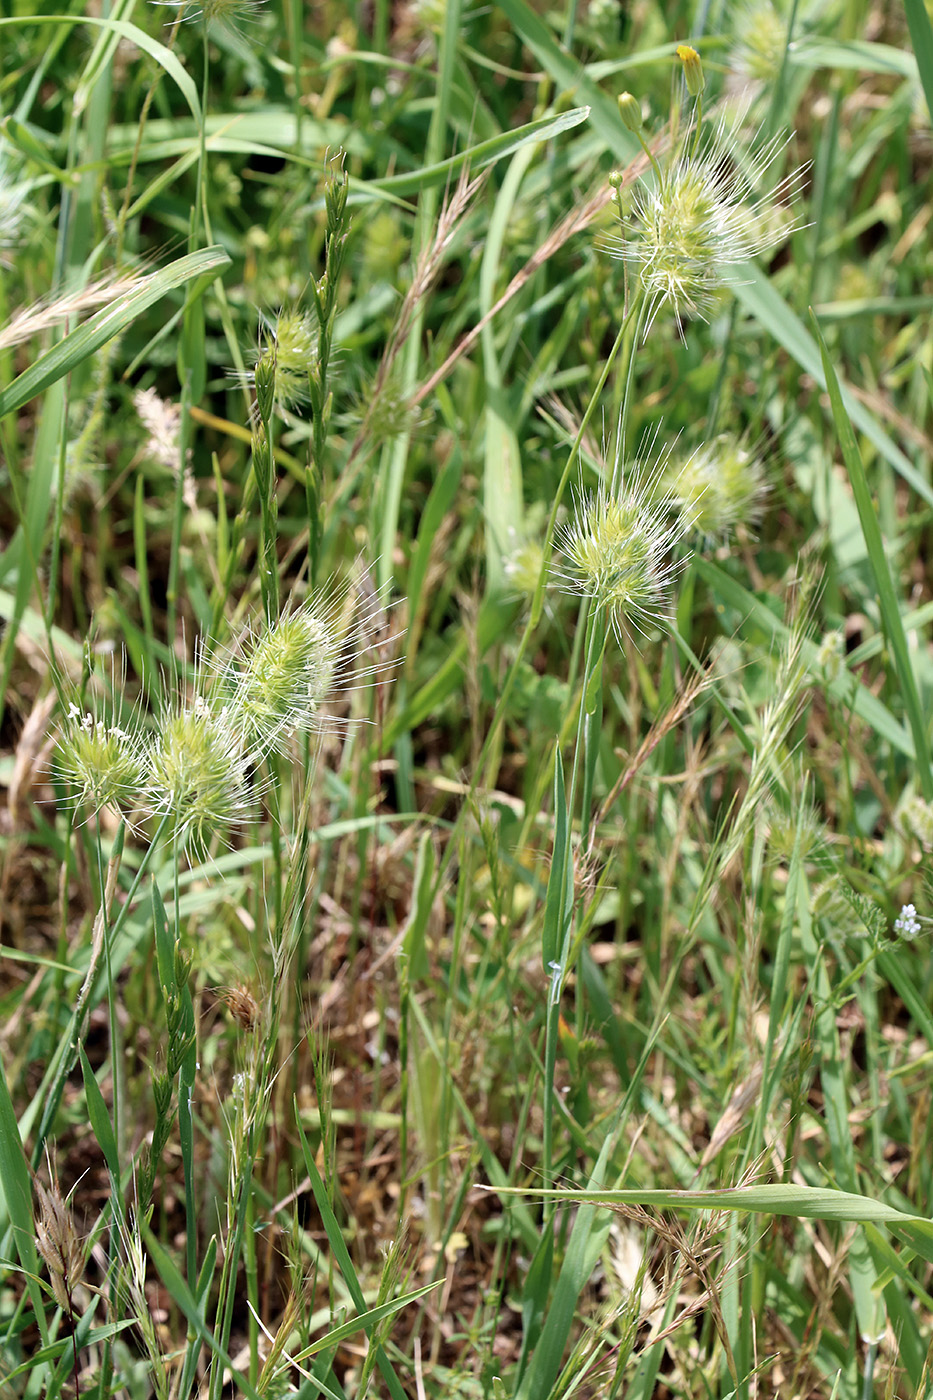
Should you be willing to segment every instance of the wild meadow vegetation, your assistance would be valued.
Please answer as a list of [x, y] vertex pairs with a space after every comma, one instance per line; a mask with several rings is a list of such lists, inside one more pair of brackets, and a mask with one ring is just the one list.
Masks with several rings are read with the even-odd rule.
[[0, 31], [0, 1396], [180, 1400], [301, 1396], [514, 1400], [933, 1396], [933, 963], [931, 959], [933, 382], [931, 209], [933, 32], [923, 0], [746, 0], [741, 4], [598, 0], [302, 4], [297, 0], [112, 0], [60, 9], [12, 2]]

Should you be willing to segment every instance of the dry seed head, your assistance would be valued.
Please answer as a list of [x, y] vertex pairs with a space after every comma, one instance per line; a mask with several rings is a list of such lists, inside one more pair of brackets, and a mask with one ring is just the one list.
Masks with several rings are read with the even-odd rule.
[[752, 530], [759, 522], [767, 489], [764, 467], [759, 457], [732, 435], [723, 434], [696, 450], [681, 467], [668, 474], [669, 491], [682, 513], [687, 529], [709, 540], [725, 540], [740, 525]]
[[73, 1309], [72, 1295], [83, 1274], [84, 1268], [84, 1250], [76, 1230], [72, 1213], [66, 1201], [62, 1198], [57, 1182], [53, 1179], [48, 1190], [37, 1180], [34, 1184], [38, 1206], [35, 1223], [37, 1248], [48, 1269], [51, 1284], [56, 1300], [65, 1313], [70, 1315]]
[[181, 409], [179, 404], [164, 400], [152, 389], [138, 390], [133, 397], [133, 402], [139, 417], [148, 434], [148, 439], [144, 450], [148, 458], [173, 472], [177, 469], [179, 461], [179, 442], [181, 422]]
[[593, 496], [579, 495], [572, 520], [560, 527], [557, 541], [563, 561], [555, 570], [556, 580], [567, 590], [590, 598], [597, 607], [605, 608], [619, 640], [632, 628], [640, 632], [670, 621], [670, 584], [683, 563], [670, 560], [671, 551], [684, 537], [685, 527], [681, 517], [671, 511], [670, 497], [653, 495], [640, 471], [636, 470], [623, 477], [617, 490], [602, 485]]
[[205, 851], [214, 835], [221, 835], [242, 818], [246, 804], [242, 747], [238, 733], [225, 712], [215, 716], [199, 696], [192, 707], [181, 710], [166, 719], [157, 738], [150, 748], [147, 759], [146, 792], [151, 811], [158, 817], [168, 816], [177, 841], [200, 852]]
[[251, 988], [245, 983], [239, 983], [234, 986], [214, 988], [215, 994], [226, 1007], [233, 1018], [242, 1029], [248, 1031], [254, 1030], [259, 1023], [261, 1014], [260, 1006]]
[[76, 789], [76, 804], [99, 810], [105, 807], [115, 807], [132, 800], [142, 784], [146, 768], [145, 747], [141, 736], [135, 728], [125, 729], [95, 717], [88, 711], [82, 714], [72, 702], [59, 739], [57, 766], [62, 777]]

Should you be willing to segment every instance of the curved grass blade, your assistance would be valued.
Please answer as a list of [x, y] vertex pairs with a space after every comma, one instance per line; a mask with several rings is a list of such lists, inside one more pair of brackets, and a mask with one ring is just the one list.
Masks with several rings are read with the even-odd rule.
[[581, 106], [555, 117], [540, 118], [523, 126], [480, 143], [459, 154], [416, 171], [369, 181], [364, 185], [351, 181], [350, 203], [360, 203], [359, 192], [369, 190], [388, 195], [405, 196], [416, 194], [427, 188], [452, 183], [465, 167], [475, 172], [517, 151], [528, 142], [545, 142], [580, 125], [591, 116], [590, 107]]
[[184, 256], [168, 266], [144, 278], [123, 300], [97, 313], [87, 322], [66, 336], [0, 393], [0, 417], [18, 409], [72, 371], [123, 330], [139, 315], [163, 296], [187, 282], [198, 279], [188, 296], [196, 297], [220, 269], [230, 265], [231, 259], [220, 246], [212, 246]]
[[179, 60], [167, 47], [133, 23], [120, 20], [78, 15], [53, 14], [49, 15], [27, 14], [0, 18], [0, 28], [16, 25], [63, 25], [86, 24], [109, 30], [119, 38], [127, 40], [154, 59], [175, 82], [182, 93], [196, 122], [201, 122], [201, 109], [196, 85]]
[[[800, 367], [812, 375], [823, 388], [827, 387], [817, 345], [803, 323], [787, 304], [760, 268], [752, 262], [746, 262], [736, 269], [737, 282], [732, 289], [738, 301], [787, 351]], [[933, 489], [868, 410], [842, 385], [840, 392], [849, 418], [902, 478], [928, 505], [933, 505]]]

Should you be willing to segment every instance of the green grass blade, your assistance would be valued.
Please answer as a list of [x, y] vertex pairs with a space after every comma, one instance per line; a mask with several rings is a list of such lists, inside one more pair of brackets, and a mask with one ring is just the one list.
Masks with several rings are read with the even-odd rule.
[[[317, 1207], [338, 1268], [345, 1282], [358, 1313], [367, 1311], [364, 1294], [338, 1222], [329, 1201], [326, 1186], [319, 1171], [299, 1119], [296, 1105], [296, 1122], [304, 1161]], [[393, 1400], [406, 1400], [405, 1392], [382, 1346], [377, 1351], [377, 1364]]]
[[816, 331], [837, 435], [849, 475], [877, 591], [882, 621], [891, 649], [900, 689], [914, 742], [917, 774], [923, 797], [933, 802], [933, 777], [925, 719], [922, 711], [916, 678], [910, 658], [897, 592], [888, 563], [875, 506], [851, 423], [821, 331], [817, 324]]
[[0, 393], [0, 417], [17, 410], [88, 359], [110, 340], [124, 331], [133, 320], [169, 292], [190, 281], [199, 280], [188, 296], [196, 296], [219, 270], [230, 265], [231, 259], [222, 248], [214, 246], [183, 256], [168, 266], [146, 277], [120, 302], [97, 313], [84, 324], [66, 336]]
[[102, 1094], [82, 1044], [78, 1046], [85, 1089], [88, 1119], [104, 1157], [113, 1182], [119, 1184], [121, 1175], [120, 1163], [113, 1126]]
[[[740, 279], [732, 290], [746, 311], [757, 319], [764, 329], [778, 341], [802, 369], [813, 376], [823, 388], [827, 387], [822, 361], [816, 341], [764, 274], [754, 263], [748, 262], [737, 267], [736, 274]], [[933, 505], [933, 489], [867, 409], [843, 386], [840, 391], [849, 418], [912, 489], [929, 505]]]
[[[542, 1333], [535, 1348], [530, 1365], [516, 1394], [516, 1400], [532, 1400], [549, 1395], [559, 1372], [579, 1298], [592, 1272], [611, 1222], [594, 1204], [584, 1204], [577, 1212]], [[615, 1131], [609, 1131], [606, 1136], [591, 1177], [591, 1184], [598, 1189], [603, 1180], [615, 1141]], [[546, 1219], [545, 1228], [551, 1230], [551, 1224]]]
[[236, 1368], [230, 1356], [213, 1335], [206, 1325], [199, 1305], [168, 1252], [158, 1241], [144, 1222], [140, 1222], [140, 1228], [149, 1254], [168, 1293], [200, 1340], [229, 1372], [241, 1392], [251, 1400], [261, 1400], [259, 1394], [244, 1375]]
[[119, 39], [125, 39], [153, 58], [175, 82], [182, 93], [196, 122], [201, 121], [201, 109], [196, 85], [175, 54], [159, 41], [153, 38], [136, 25], [125, 21], [81, 15], [45, 15], [27, 14], [18, 16], [0, 18], [0, 28], [24, 25], [41, 25], [68, 26], [76, 24], [86, 24], [109, 30]]
[[929, 112], [933, 118], [933, 29], [928, 12], [922, 0], [903, 0], [914, 52]]
[[548, 141], [584, 123], [591, 114], [587, 106], [579, 106], [559, 115], [541, 118], [475, 145], [455, 156], [423, 167], [417, 171], [368, 181], [365, 185], [351, 181], [350, 203], [359, 203], [361, 194], [376, 192], [398, 198], [419, 194], [423, 190], [449, 185], [466, 169], [474, 173], [514, 153], [529, 142], [539, 143]]
[[933, 1220], [901, 1210], [869, 1196], [827, 1187], [814, 1187], [790, 1183], [776, 1183], [727, 1188], [695, 1190], [688, 1189], [628, 1188], [622, 1189], [485, 1187], [496, 1194], [539, 1199], [551, 1199], [568, 1204], [576, 1202], [610, 1206], [615, 1204], [677, 1210], [738, 1210], [781, 1217], [855, 1223], [871, 1223], [905, 1231], [913, 1231], [933, 1250]]
[[[915, 758], [915, 747], [911, 735], [891, 713], [887, 706], [847, 669], [844, 673], [826, 686], [831, 696], [871, 726], [877, 736], [889, 744], [896, 751], [911, 759]], [[785, 640], [790, 636], [790, 629], [765, 603], [731, 577], [720, 565], [699, 556], [692, 562], [696, 572], [705, 579], [715, 596], [741, 612], [746, 621], [740, 630], [745, 635], [750, 624], [761, 628], [776, 639]], [[817, 647], [806, 640], [802, 647], [803, 656], [810, 670], [817, 670]]]
[[[503, 379], [497, 351], [494, 326], [490, 323], [483, 327], [481, 339], [487, 394], [483, 485], [486, 540], [487, 589], [501, 590], [506, 582], [504, 567], [505, 554], [521, 534], [523, 499], [521, 451], [508, 396], [503, 389]], [[526, 146], [513, 157], [496, 199], [488, 229], [480, 272], [480, 310], [484, 318], [494, 305], [508, 224], [523, 180], [534, 156], [534, 148]]]
[[639, 149], [632, 135], [623, 125], [616, 102], [589, 78], [583, 68], [570, 52], [556, 40], [547, 25], [524, 0], [499, 0], [498, 8], [504, 13], [523, 41], [552, 78], [559, 91], [571, 91], [589, 105], [591, 124], [616, 160], [630, 161]]
[[32, 1205], [32, 1191], [29, 1172], [4, 1068], [0, 1062], [0, 1194], [5, 1205], [5, 1214], [12, 1229], [16, 1249], [25, 1275], [26, 1285], [44, 1345], [48, 1345], [49, 1337], [42, 1294], [38, 1282], [39, 1264], [35, 1241]]

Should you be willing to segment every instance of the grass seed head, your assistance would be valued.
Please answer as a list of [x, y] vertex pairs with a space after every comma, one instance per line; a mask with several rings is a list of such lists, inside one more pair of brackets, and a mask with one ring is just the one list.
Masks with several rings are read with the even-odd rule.
[[155, 3], [180, 12], [182, 22], [195, 22], [201, 19], [207, 28], [219, 24], [231, 30], [240, 31], [256, 19], [261, 7], [261, 0], [154, 0]]
[[138, 732], [105, 722], [88, 711], [83, 713], [71, 702], [59, 741], [57, 766], [62, 777], [75, 789], [77, 805], [90, 807], [96, 811], [106, 807], [117, 807], [130, 801], [142, 785], [146, 766], [144, 743]]
[[48, 1269], [51, 1286], [57, 1303], [68, 1316], [73, 1313], [73, 1292], [84, 1273], [84, 1251], [70, 1207], [61, 1195], [57, 1182], [53, 1180], [48, 1190], [37, 1180], [34, 1185], [38, 1207], [35, 1218], [35, 1236], [37, 1248]]
[[771, 0], [753, 0], [738, 10], [734, 24], [735, 43], [730, 55], [730, 68], [739, 80], [758, 89], [774, 83], [777, 78], [784, 60], [787, 43], [787, 23]]
[[320, 727], [323, 704], [333, 683], [339, 652], [339, 642], [328, 622], [310, 608], [302, 608], [284, 617], [260, 633], [242, 666], [232, 674], [233, 687], [230, 708], [232, 722], [243, 734], [247, 752], [280, 751], [294, 734], [314, 731]]
[[318, 336], [316, 322], [310, 315], [296, 311], [282, 311], [274, 322], [265, 321], [253, 369], [246, 373], [245, 382], [252, 385], [257, 395], [257, 410], [262, 422], [269, 422], [274, 404], [293, 409], [309, 401], [309, 375], [316, 370], [318, 363]]
[[692, 131], [672, 154], [665, 168], [657, 167], [633, 192], [631, 218], [625, 221], [621, 238], [607, 245], [609, 252], [626, 260], [637, 272], [649, 304], [649, 324], [663, 306], [670, 306], [677, 317], [697, 316], [706, 320], [721, 292], [736, 280], [736, 269], [753, 257], [772, 251], [791, 231], [782, 204], [793, 200], [799, 185], [799, 170], [783, 178], [763, 196], [756, 193], [770, 167], [776, 162], [787, 143], [781, 138], [744, 151], [721, 122], [708, 142], [696, 142]]
[[725, 540], [740, 526], [753, 530], [759, 522], [767, 489], [764, 468], [759, 456], [731, 434], [723, 434], [696, 450], [683, 465], [668, 474], [669, 491], [681, 510], [687, 529], [709, 540]]
[[149, 752], [146, 779], [147, 796], [152, 810], [157, 817], [168, 816], [177, 841], [200, 852], [206, 851], [213, 837], [224, 833], [242, 818], [245, 806], [244, 767], [240, 737], [225, 713], [213, 715], [200, 697], [192, 707], [183, 709], [167, 718]]
[[537, 590], [544, 564], [544, 552], [542, 540], [537, 537], [528, 536], [520, 537], [513, 531], [509, 544], [509, 550], [504, 559], [504, 573], [510, 587], [520, 597], [532, 598]]
[[556, 571], [558, 582], [568, 590], [590, 598], [597, 607], [605, 608], [619, 639], [632, 628], [640, 632], [670, 621], [670, 585], [680, 566], [670, 558], [671, 551], [684, 535], [684, 522], [675, 512], [672, 517], [670, 497], [654, 498], [641, 474], [637, 470], [622, 480], [617, 490], [601, 486], [593, 496], [579, 496], [573, 519], [561, 528], [557, 539], [563, 562]]

